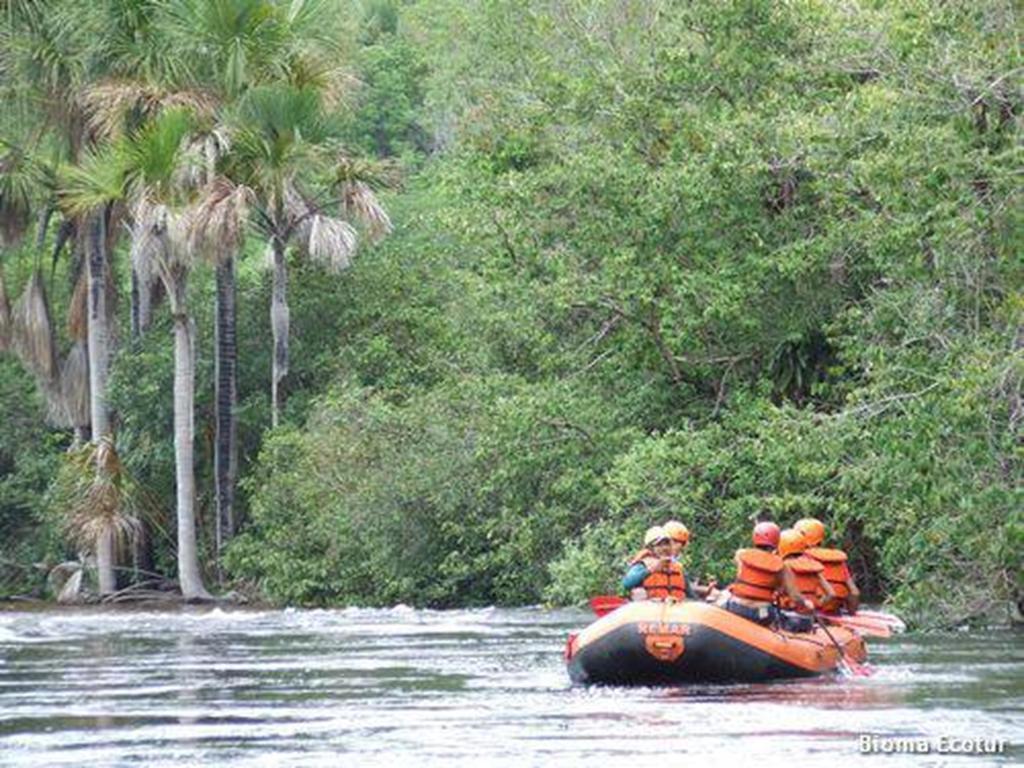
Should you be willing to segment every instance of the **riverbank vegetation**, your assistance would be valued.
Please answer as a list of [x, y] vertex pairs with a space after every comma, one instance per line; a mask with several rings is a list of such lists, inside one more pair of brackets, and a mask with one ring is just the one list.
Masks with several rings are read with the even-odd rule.
[[[672, 516], [691, 528], [690, 572], [725, 577], [754, 520], [818, 516], [851, 555], [859, 582], [922, 626], [1005, 618], [1021, 601], [1024, 334], [1020, 179], [1022, 72], [1013, 2], [565, 2], [174, 0], [19, 1], [4, 9], [0, 173], [3, 246], [0, 304], [0, 581], [3, 593], [44, 595], [53, 565], [77, 561], [100, 573], [92, 589], [110, 594], [137, 579], [173, 578], [191, 598], [231, 588], [288, 604], [564, 604], [613, 589], [644, 528]], [[102, 487], [100, 526], [68, 497]]]

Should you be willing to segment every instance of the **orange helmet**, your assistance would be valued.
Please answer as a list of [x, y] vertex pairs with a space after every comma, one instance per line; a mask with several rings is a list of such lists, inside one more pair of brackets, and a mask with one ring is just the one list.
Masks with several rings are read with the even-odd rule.
[[776, 523], [768, 521], [764, 521], [756, 524], [753, 530], [753, 542], [755, 546], [770, 546], [773, 548], [777, 547], [779, 542], [780, 530]]
[[795, 529], [786, 529], [781, 531], [779, 539], [778, 550], [779, 555], [783, 557], [792, 554], [803, 552], [807, 547], [807, 543], [804, 534]]
[[807, 547], [817, 547], [822, 543], [825, 537], [826, 530], [824, 524], [819, 520], [812, 518], [805, 518], [798, 521], [794, 526], [796, 530], [803, 534], [807, 543]]
[[684, 545], [688, 543], [690, 536], [688, 528], [682, 523], [678, 521], [673, 520], [665, 523], [662, 527], [671, 539]]

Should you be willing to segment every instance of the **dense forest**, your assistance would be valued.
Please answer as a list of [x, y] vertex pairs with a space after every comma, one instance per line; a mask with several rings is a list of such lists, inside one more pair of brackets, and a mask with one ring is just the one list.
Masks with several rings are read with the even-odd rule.
[[614, 589], [645, 528], [672, 516], [690, 526], [689, 571], [726, 579], [754, 520], [819, 517], [848, 552], [865, 593], [890, 601], [920, 626], [1007, 619], [1022, 605], [1024, 307], [1020, 195], [1022, 86], [1019, 7], [1009, 0], [635, 0], [5, 0], [0, 31], [0, 409], [0, 596], [122, 596], [175, 582], [190, 600], [228, 592], [282, 604], [569, 604]]

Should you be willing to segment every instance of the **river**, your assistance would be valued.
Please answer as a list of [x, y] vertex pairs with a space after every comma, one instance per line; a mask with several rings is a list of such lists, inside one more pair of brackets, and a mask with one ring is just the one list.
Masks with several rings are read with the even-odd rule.
[[[194, 608], [163, 612], [139, 610], [0, 610], [0, 765], [35, 766], [191, 765], [428, 766], [636, 766], [671, 758], [663, 765], [827, 765], [1007, 765], [1024, 761], [1024, 635], [1002, 631], [903, 636], [870, 644], [873, 677], [668, 689], [581, 688], [569, 684], [562, 657], [565, 635], [590, 619], [580, 610], [504, 609], [428, 611], [400, 607], [388, 610], [361, 609], [260, 611]], [[861, 755], [860, 735], [928, 740], [931, 754]], [[936, 751], [961, 744], [939, 741], [942, 737], [1004, 739], [1003, 754], [967, 756]]]

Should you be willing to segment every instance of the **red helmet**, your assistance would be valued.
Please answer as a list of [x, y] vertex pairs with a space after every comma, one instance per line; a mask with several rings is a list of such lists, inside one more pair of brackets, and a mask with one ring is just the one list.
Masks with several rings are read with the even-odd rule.
[[780, 529], [778, 525], [773, 522], [765, 521], [756, 524], [753, 530], [753, 542], [755, 546], [770, 546], [775, 549], [778, 546], [780, 538]]

